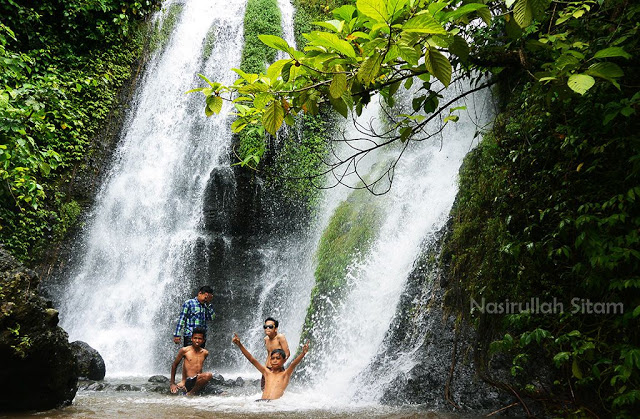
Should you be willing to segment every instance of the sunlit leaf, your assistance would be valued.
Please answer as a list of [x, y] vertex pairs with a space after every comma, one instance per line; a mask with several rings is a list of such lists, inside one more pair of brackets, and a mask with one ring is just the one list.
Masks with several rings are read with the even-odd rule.
[[258, 35], [258, 38], [266, 45], [272, 48], [280, 50], [286, 52], [290, 52], [291, 48], [287, 42], [287, 41], [278, 36], [272, 35]]
[[329, 87], [329, 92], [331, 96], [335, 99], [340, 98], [346, 90], [347, 86], [347, 79], [346, 74], [340, 73], [334, 75], [333, 79]]
[[276, 133], [282, 124], [284, 119], [284, 109], [282, 105], [279, 101], [274, 100], [266, 107], [262, 117], [262, 122], [264, 127], [270, 134], [275, 136]]
[[574, 74], [569, 77], [567, 84], [572, 90], [582, 95], [583, 95], [595, 84], [595, 80], [591, 76], [584, 74]]
[[630, 54], [624, 51], [624, 49], [620, 47], [609, 47], [599, 51], [594, 54], [594, 58], [603, 58], [620, 57], [628, 59], [632, 57]]
[[428, 13], [424, 13], [416, 16], [412, 18], [408, 21], [402, 26], [402, 30], [409, 32], [429, 34], [447, 34], [447, 31], [432, 17]]
[[386, 21], [388, 17], [387, 8], [384, 0], [357, 0], [356, 5], [357, 9], [363, 14], [377, 21]]
[[425, 66], [429, 72], [442, 82], [445, 87], [450, 84], [452, 72], [452, 67], [447, 57], [434, 48], [427, 48], [425, 55]]
[[374, 54], [373, 56], [369, 56], [362, 64], [356, 76], [360, 82], [364, 84], [368, 84], [376, 78], [379, 73], [383, 57], [381, 54]]

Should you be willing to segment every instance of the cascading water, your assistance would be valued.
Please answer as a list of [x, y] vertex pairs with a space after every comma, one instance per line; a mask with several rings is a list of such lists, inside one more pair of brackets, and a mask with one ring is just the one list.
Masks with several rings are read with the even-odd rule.
[[[81, 250], [82, 259], [67, 286], [61, 311], [62, 326], [68, 331], [71, 340], [83, 340], [95, 347], [105, 359], [108, 375], [129, 375], [146, 374], [166, 369], [165, 355], [141, 350], [135, 348], [163, 348], [161, 341], [170, 341], [171, 332], [159, 337], [160, 325], [174, 322], [180, 303], [175, 301], [192, 291], [184, 288], [189, 275], [188, 266], [201, 234], [202, 201], [209, 174], [216, 167], [228, 167], [227, 154], [231, 137], [227, 118], [203, 119], [201, 97], [184, 93], [202, 83], [195, 75], [203, 72], [225, 83], [233, 83], [232, 67], [237, 67], [242, 43], [242, 22], [244, 3], [221, 0], [190, 0], [182, 4], [183, 9], [167, 48], [152, 58], [138, 92], [112, 167], [97, 198], [95, 208], [89, 220]], [[210, 28], [215, 28], [216, 43], [211, 58], [205, 62], [202, 57], [203, 43]], [[230, 109], [224, 108], [222, 114], [227, 115]], [[165, 9], [174, 3], [166, 2]]]
[[[167, 47], [149, 63], [116, 155], [115, 162], [100, 192], [86, 228], [81, 250], [82, 256], [64, 292], [60, 317], [72, 340], [84, 340], [97, 349], [106, 360], [108, 376], [141, 376], [166, 371], [177, 348], [169, 343], [179, 304], [192, 293], [194, 283], [204, 284], [203, 273], [211, 279], [211, 262], [202, 259], [202, 249], [212, 241], [203, 228], [203, 203], [212, 171], [227, 171], [231, 137], [226, 107], [218, 117], [204, 120], [201, 97], [183, 93], [202, 83], [194, 74], [201, 73], [227, 84], [232, 84], [242, 44], [243, 1], [190, 0], [183, 3], [184, 9]], [[379, 375], [364, 374], [376, 355], [393, 350], [383, 341], [394, 316], [408, 276], [424, 242], [444, 225], [457, 191], [455, 179], [464, 155], [472, 148], [475, 129], [472, 121], [485, 121], [489, 112], [485, 94], [465, 103], [475, 116], [450, 125], [437, 137], [411, 144], [395, 168], [392, 189], [382, 197], [368, 196], [366, 205], [376, 206], [375, 229], [366, 249], [353, 258], [346, 271], [344, 292], [339, 300], [329, 300], [331, 317], [313, 333], [317, 341], [298, 372], [311, 380], [305, 387], [291, 387], [278, 406], [285, 411], [348, 409], [357, 404], [378, 408], [384, 385], [416, 363], [411, 352], [398, 357], [392, 367]], [[264, 356], [261, 323], [268, 314], [278, 318], [294, 353], [302, 334], [318, 262], [319, 243], [342, 204], [353, 199], [352, 189], [340, 186], [326, 192], [311, 231], [270, 237], [255, 250], [264, 269], [244, 282], [257, 297], [243, 312], [253, 313], [249, 322], [242, 316], [237, 332], [260, 361]], [[259, 376], [216, 327], [222, 319], [233, 319], [239, 313], [219, 311], [209, 349], [222, 347], [238, 356], [231, 360], [216, 358], [206, 364], [205, 369], [220, 368], [249, 377]], [[243, 396], [198, 401], [197, 408], [259, 410]], [[374, 177], [380, 163], [398, 157], [398, 147], [374, 153], [359, 166], [360, 174]], [[281, 0], [284, 39], [294, 46], [291, 3]], [[375, 98], [358, 120], [362, 125], [380, 126], [380, 105]], [[203, 43], [214, 30], [214, 48], [210, 59], [202, 59]], [[230, 280], [221, 291], [231, 300], [238, 286]], [[222, 247], [231, 242], [227, 232], [222, 234]], [[362, 136], [351, 126], [346, 137]], [[205, 208], [204, 212], [219, 212], [220, 208]]]

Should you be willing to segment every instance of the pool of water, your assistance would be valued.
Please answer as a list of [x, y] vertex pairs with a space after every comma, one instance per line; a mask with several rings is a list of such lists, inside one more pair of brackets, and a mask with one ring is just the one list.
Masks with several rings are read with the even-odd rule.
[[336, 403], [326, 395], [300, 388], [289, 389], [281, 399], [268, 402], [257, 402], [261, 394], [254, 380], [250, 378], [244, 387], [224, 387], [222, 394], [189, 397], [159, 393], [151, 391], [115, 391], [118, 384], [126, 383], [136, 386], [144, 386], [147, 380], [105, 380], [107, 387], [104, 391], [79, 390], [71, 406], [47, 411], [6, 415], [0, 413], [0, 418], [79, 418], [88, 419], [121, 418], [132, 419], [165, 418], [284, 418], [288, 419], [301, 418], [436, 418], [448, 419], [461, 417], [450, 413], [433, 411], [426, 406], [387, 406], [369, 403]]

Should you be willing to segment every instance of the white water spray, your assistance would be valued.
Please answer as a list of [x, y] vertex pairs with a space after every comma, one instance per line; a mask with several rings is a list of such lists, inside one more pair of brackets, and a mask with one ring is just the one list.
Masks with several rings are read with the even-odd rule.
[[[203, 83], [195, 74], [204, 72], [224, 83], [232, 83], [235, 75], [229, 70], [239, 65], [239, 51], [242, 46], [242, 22], [245, 2], [222, 0], [191, 0], [186, 2], [169, 43], [164, 51], [155, 55], [149, 64], [115, 155], [115, 161], [100, 191], [85, 231], [82, 260], [67, 287], [60, 317], [72, 340], [84, 340], [98, 350], [105, 360], [108, 376], [147, 374], [163, 369], [148, 351], [162, 339], [169, 340], [170, 336], [158, 337], [159, 319], [164, 319], [163, 303], [168, 295], [184, 295], [185, 266], [201, 233], [201, 225], [203, 193], [211, 170], [219, 166], [228, 166], [227, 153], [231, 136], [226, 117], [203, 119], [201, 97], [194, 94], [186, 95], [186, 91]], [[202, 48], [206, 34], [213, 25], [216, 29], [216, 40], [212, 57], [206, 64], [202, 62]], [[169, 319], [177, 315], [178, 307], [170, 307]], [[221, 115], [227, 115], [230, 109], [224, 108]], [[166, 2], [165, 8], [171, 7], [172, 2]]]

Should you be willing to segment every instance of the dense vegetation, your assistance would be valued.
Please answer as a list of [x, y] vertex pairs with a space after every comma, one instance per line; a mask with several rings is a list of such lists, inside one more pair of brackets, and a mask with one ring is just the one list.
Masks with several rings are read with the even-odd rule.
[[[503, 111], [497, 116], [493, 130], [467, 159], [461, 173], [459, 198], [452, 215], [453, 230], [445, 251], [456, 286], [448, 301], [476, 323], [483, 338], [498, 337], [489, 351], [505, 351], [512, 356], [511, 373], [523, 394], [544, 402], [557, 412], [567, 414], [632, 417], [640, 405], [640, 147], [638, 108], [640, 79], [636, 70], [639, 64], [637, 26], [640, 6], [614, 1], [605, 3], [579, 2], [567, 5], [553, 4], [555, 14], [544, 15], [537, 24], [545, 33], [518, 32], [510, 45], [524, 46], [522, 58], [500, 77]], [[595, 84], [581, 95], [570, 91], [574, 87], [558, 82], [563, 73], [571, 78], [581, 69], [593, 70], [607, 66], [620, 76], [617, 82]], [[485, 40], [480, 50], [487, 58], [505, 49], [497, 27], [478, 34]], [[580, 56], [594, 57], [606, 49], [617, 57], [606, 65], [593, 58], [582, 67], [577, 62]], [[492, 312], [471, 304], [471, 300], [497, 303]], [[507, 313], [508, 302], [524, 305]]]
[[0, 177], [2, 181], [0, 188], [0, 240], [21, 261], [33, 260], [40, 248], [53, 240], [61, 238], [80, 212], [81, 205], [69, 196], [65, 187], [76, 167], [82, 163], [91, 149], [90, 141], [104, 124], [116, 100], [119, 87], [132, 76], [132, 64], [139, 58], [143, 42], [138, 24], [160, 4], [157, 0], [124, 1], [118, 0], [104, 0], [99, 2], [71, 1], [9, 1], [0, 3]]

